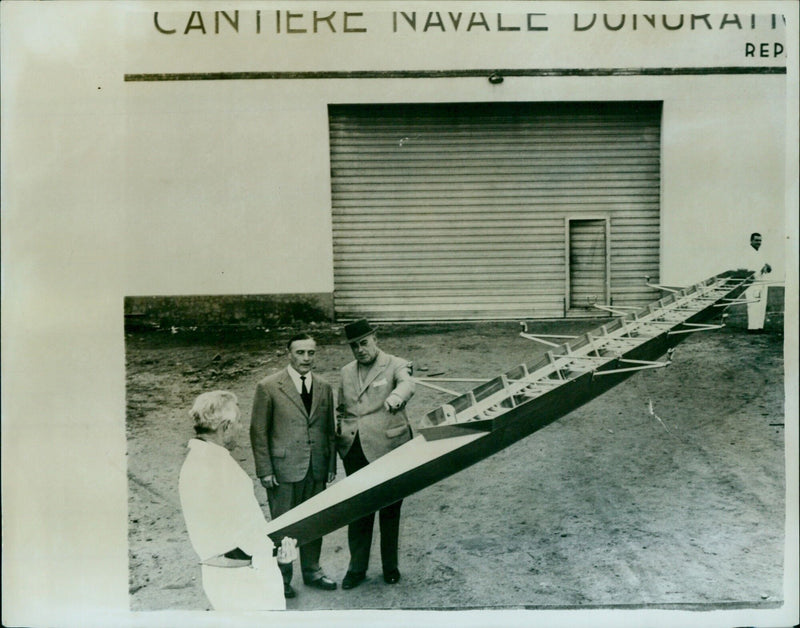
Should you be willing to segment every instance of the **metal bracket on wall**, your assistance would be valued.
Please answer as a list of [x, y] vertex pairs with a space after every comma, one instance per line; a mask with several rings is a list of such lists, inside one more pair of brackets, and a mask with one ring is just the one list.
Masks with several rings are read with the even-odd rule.
[[556, 347], [563, 343], [556, 343], [545, 340], [542, 338], [560, 338], [573, 339], [577, 337], [572, 335], [539, 334], [535, 335], [527, 333], [528, 331], [527, 323], [523, 322], [519, 322], [522, 329], [519, 335], [524, 338], [535, 341], [548, 346]]
[[648, 287], [655, 289], [662, 290], [673, 293], [678, 293], [682, 290], [660, 284], [656, 284], [650, 283], [650, 276], [645, 276], [645, 282]]

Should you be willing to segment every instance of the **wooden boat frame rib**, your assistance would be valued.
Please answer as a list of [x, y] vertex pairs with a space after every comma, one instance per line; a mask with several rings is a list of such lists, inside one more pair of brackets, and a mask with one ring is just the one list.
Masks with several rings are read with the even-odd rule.
[[[615, 310], [619, 315], [616, 319], [567, 343], [556, 345], [524, 330], [522, 336], [530, 340], [543, 342], [551, 347], [540, 360], [528, 365], [522, 364], [460, 395], [436, 385], [436, 381], [478, 381], [466, 379], [418, 378], [420, 382], [455, 397], [431, 412], [423, 418], [415, 438], [359, 471], [330, 486], [323, 492], [269, 523], [269, 536], [278, 543], [285, 535], [297, 538], [300, 543], [318, 538], [457, 472], [499, 451], [590, 401], [641, 370], [661, 368], [669, 365], [674, 347], [690, 333], [721, 328], [722, 324], [708, 323], [732, 305], [744, 303], [741, 294], [753, 281], [752, 272], [730, 271], [684, 289], [666, 288], [670, 294], [645, 307], [631, 312], [605, 305], [602, 309]], [[655, 361], [665, 354], [669, 355], [666, 361]]]

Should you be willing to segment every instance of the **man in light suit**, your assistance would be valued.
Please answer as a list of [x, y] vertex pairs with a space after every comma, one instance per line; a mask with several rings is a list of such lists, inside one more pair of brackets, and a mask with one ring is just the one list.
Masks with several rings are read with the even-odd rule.
[[[271, 515], [275, 518], [320, 492], [336, 477], [334, 406], [332, 390], [328, 383], [311, 373], [316, 353], [316, 342], [307, 334], [297, 334], [287, 342], [290, 363], [286, 368], [261, 380], [257, 385], [252, 411], [250, 434], [257, 475], [262, 485], [266, 488]], [[321, 537], [300, 547], [300, 559], [304, 584], [325, 590], [335, 590], [336, 584], [324, 574], [319, 563], [322, 541]], [[284, 583], [284, 593], [287, 598], [295, 597], [296, 593], [291, 585], [293, 571], [291, 563], [281, 567]]]
[[[366, 320], [362, 319], [345, 326], [345, 334], [355, 359], [342, 368], [337, 411], [339, 416], [337, 447], [348, 476], [354, 473], [376, 459], [411, 439], [412, 433], [404, 408], [414, 393], [415, 385], [411, 376], [411, 366], [408, 361], [385, 353], [378, 348], [374, 329]], [[360, 584], [366, 577], [374, 523], [374, 512], [348, 525], [348, 541], [351, 557], [349, 567], [342, 583], [342, 589], [351, 589]], [[380, 510], [379, 514], [381, 555], [384, 580], [391, 585], [400, 579], [398, 564], [399, 519], [402, 499]]]

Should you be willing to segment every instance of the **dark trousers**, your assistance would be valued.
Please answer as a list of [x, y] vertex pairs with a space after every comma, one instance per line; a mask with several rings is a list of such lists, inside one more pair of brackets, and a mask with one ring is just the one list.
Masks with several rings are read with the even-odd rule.
[[[275, 518], [325, 489], [325, 481], [315, 481], [310, 468], [304, 480], [295, 483], [281, 482], [277, 487], [267, 490], [267, 494], [271, 517]], [[322, 537], [299, 546], [300, 561], [304, 582], [308, 583], [317, 579], [324, 575], [319, 563], [321, 553]], [[290, 584], [293, 574], [293, 563], [278, 564], [285, 584]]]
[[[380, 510], [379, 515], [381, 559], [384, 574], [398, 568], [399, 523], [402, 499]], [[348, 526], [348, 541], [351, 558], [348, 571], [359, 573], [367, 572], [374, 525], [374, 512], [364, 517], [355, 521]], [[350, 449], [343, 459], [344, 468], [347, 475], [351, 475], [368, 464], [361, 447], [358, 433]]]

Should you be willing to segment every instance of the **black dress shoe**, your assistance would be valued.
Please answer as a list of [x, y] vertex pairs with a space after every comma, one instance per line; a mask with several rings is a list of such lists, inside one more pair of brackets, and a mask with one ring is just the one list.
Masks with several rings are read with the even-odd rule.
[[394, 569], [384, 573], [384, 579], [387, 584], [394, 584], [398, 582], [400, 578], [400, 573], [398, 569]]
[[284, 597], [288, 599], [294, 598], [296, 597], [296, 593], [292, 586], [289, 584], [284, 584]]
[[324, 590], [335, 590], [337, 587], [336, 583], [326, 576], [321, 576], [315, 580], [304, 583], [308, 586], [313, 587]]
[[348, 571], [345, 576], [342, 583], [342, 589], [351, 589], [357, 586], [367, 578], [364, 572], [352, 572]]

